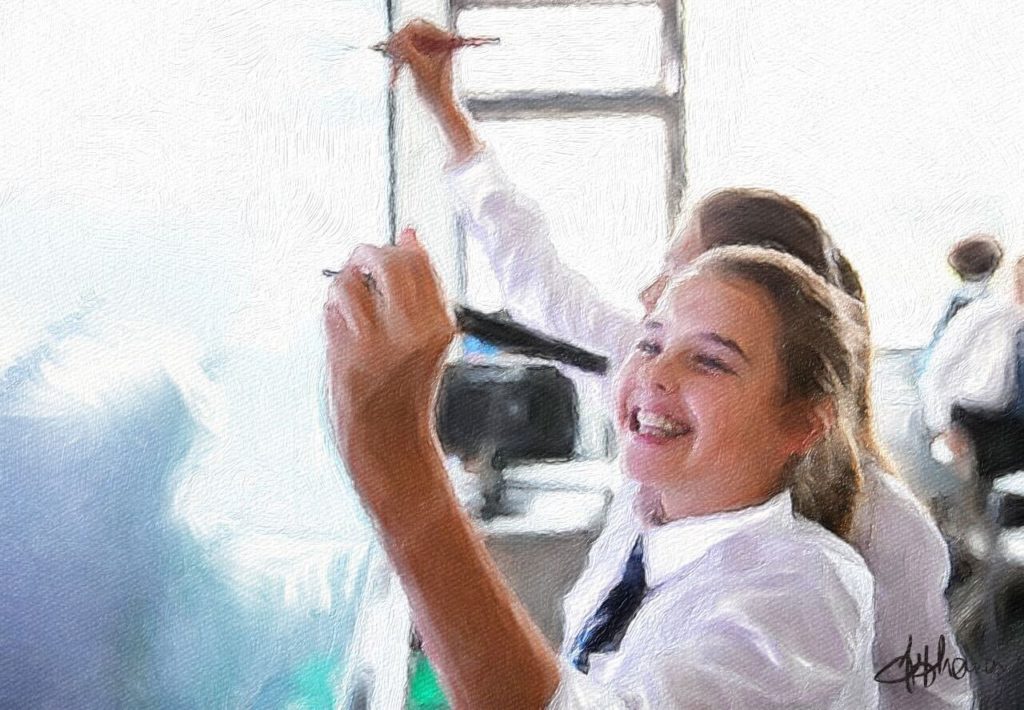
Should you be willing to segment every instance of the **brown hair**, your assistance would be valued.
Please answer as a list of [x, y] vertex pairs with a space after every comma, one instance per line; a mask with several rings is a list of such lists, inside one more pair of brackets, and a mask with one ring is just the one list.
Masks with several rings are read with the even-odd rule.
[[829, 431], [803, 458], [793, 461], [787, 477], [795, 510], [841, 537], [848, 534], [861, 485], [861, 474], [855, 433], [856, 419], [853, 391], [862, 376], [857, 356], [864, 336], [838, 299], [840, 295], [806, 265], [794, 256], [773, 250], [747, 246], [730, 246], [709, 250], [694, 263], [693, 269], [747, 281], [760, 287], [774, 303], [779, 321], [779, 355], [784, 375], [783, 400], [831, 401], [835, 407], [836, 419]]
[[864, 290], [858, 273], [843, 254], [838, 249], [834, 251], [835, 261], [843, 292], [851, 298], [846, 301], [847, 314], [857, 325], [864, 337], [857, 339], [860, 346], [853, 354], [861, 365], [856, 371], [860, 375], [853, 385], [854, 404], [857, 417], [856, 438], [861, 451], [869, 455], [878, 468], [891, 475], [897, 474], [889, 456], [878, 441], [875, 434], [871, 390], [871, 375], [873, 356], [873, 348], [870, 337], [870, 328]]
[[948, 254], [948, 263], [964, 281], [979, 281], [986, 278], [996, 271], [1002, 260], [1003, 250], [998, 240], [988, 234], [977, 234], [961, 240], [954, 245]]
[[816, 216], [793, 200], [773, 191], [753, 188], [730, 188], [713, 193], [698, 203], [693, 217], [701, 242], [705, 249], [734, 245], [757, 246], [790, 254], [809, 266], [817, 274], [833, 285], [840, 284], [831, 256], [832, 247], [831, 239]]

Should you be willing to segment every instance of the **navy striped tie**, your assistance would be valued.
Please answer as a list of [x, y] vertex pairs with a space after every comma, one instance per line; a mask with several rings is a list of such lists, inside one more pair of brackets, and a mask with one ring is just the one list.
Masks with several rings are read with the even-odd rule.
[[611, 590], [606, 598], [578, 635], [573, 648], [572, 662], [579, 671], [588, 674], [590, 667], [590, 655], [594, 653], [605, 653], [617, 651], [628, 626], [638, 611], [647, 590], [643, 559], [642, 537], [638, 537], [628, 558], [621, 581]]

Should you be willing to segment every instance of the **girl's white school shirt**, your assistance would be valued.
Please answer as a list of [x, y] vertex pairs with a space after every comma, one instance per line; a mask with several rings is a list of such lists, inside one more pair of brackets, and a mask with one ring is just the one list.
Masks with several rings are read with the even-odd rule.
[[[591, 282], [562, 263], [550, 238], [544, 216], [535, 202], [517, 193], [488, 149], [449, 172], [449, 187], [461, 214], [464, 229], [484, 250], [502, 290], [506, 307], [514, 319], [610, 357], [613, 365], [624, 360], [640, 335], [636, 318], [603, 300]], [[850, 539], [875, 577], [875, 626], [874, 661], [877, 670], [906, 651], [909, 636], [914, 636], [916, 653], [927, 643], [934, 650], [941, 635], [945, 637], [948, 656], [960, 656], [949, 621], [945, 592], [950, 572], [948, 549], [933, 520], [905, 485], [870, 460], [864, 460], [864, 493], [854, 521]], [[880, 686], [880, 708], [971, 708], [973, 699], [969, 680], [939, 676], [927, 689], [918, 683], [911, 694], [899, 683]]]
[[846, 544], [817, 525], [793, 513], [788, 490], [760, 505], [737, 511], [688, 518], [659, 526], [643, 524], [633, 505], [634, 484], [629, 483], [611, 505], [608, 524], [591, 551], [587, 568], [565, 601], [566, 637], [562, 657], [571, 658], [573, 641], [591, 615], [619, 580], [638, 534], [644, 537], [644, 563], [648, 592], [616, 652], [590, 655], [590, 672], [585, 675], [563, 660], [560, 686], [548, 707], [553, 710], [640, 708], [876, 708], [878, 688], [873, 678], [871, 651], [873, 635], [873, 580], [862, 559]]

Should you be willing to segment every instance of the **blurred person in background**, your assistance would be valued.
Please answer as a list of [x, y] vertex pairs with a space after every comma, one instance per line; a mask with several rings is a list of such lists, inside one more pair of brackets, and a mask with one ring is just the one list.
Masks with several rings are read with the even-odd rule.
[[[997, 548], [995, 544], [999, 531], [989, 500], [995, 478], [1024, 469], [1024, 358], [1024, 308], [1017, 298], [1024, 290], [1019, 278], [1012, 295], [997, 294], [985, 285], [1002, 253], [993, 239], [985, 238], [973, 241], [967, 254], [975, 259], [972, 263], [961, 251], [961, 262], [973, 264], [976, 273], [989, 275], [964, 287], [975, 292], [969, 300], [958, 307], [938, 335], [919, 383], [924, 420], [934, 459], [951, 467], [958, 480], [956, 488], [936, 500], [933, 506], [949, 544], [953, 560], [952, 598], [958, 614], [955, 623], [965, 637], [978, 638], [978, 634], [998, 623], [991, 615]], [[985, 540], [980, 546], [971, 542]]]
[[948, 264], [962, 283], [950, 296], [946, 308], [934, 327], [932, 338], [919, 357], [916, 371], [919, 377], [924, 373], [934, 350], [953, 317], [963, 308], [975, 300], [988, 294], [991, 282], [1002, 261], [1003, 249], [999, 241], [993, 236], [986, 234], [976, 234], [958, 241], [950, 250], [947, 259]]

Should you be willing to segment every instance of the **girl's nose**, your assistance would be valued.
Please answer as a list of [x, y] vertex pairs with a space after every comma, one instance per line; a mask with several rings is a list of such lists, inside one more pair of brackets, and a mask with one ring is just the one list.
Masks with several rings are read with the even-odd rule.
[[683, 378], [681, 370], [672, 359], [660, 355], [647, 364], [647, 377], [650, 384], [656, 391], [663, 393], [673, 393], [680, 387]]

